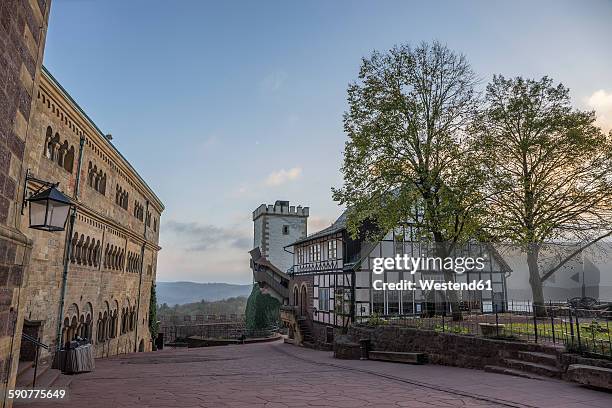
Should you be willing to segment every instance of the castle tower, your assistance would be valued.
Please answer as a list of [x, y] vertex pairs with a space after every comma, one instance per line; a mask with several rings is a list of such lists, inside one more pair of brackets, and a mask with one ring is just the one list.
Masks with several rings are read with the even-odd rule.
[[284, 273], [293, 265], [293, 255], [283, 249], [284, 247], [307, 235], [307, 220], [309, 213], [309, 207], [294, 206], [290, 206], [288, 201], [277, 200], [274, 205], [261, 204], [253, 213], [254, 231], [254, 248], [259, 247], [262, 256]]

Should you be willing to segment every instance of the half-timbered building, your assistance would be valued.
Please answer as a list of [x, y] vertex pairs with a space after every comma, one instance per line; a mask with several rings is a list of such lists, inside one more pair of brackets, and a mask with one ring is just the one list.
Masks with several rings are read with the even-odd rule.
[[[293, 242], [285, 248], [293, 252], [294, 264], [288, 271], [290, 293], [289, 306], [300, 322], [300, 329], [309, 333], [301, 335], [320, 345], [331, 344], [334, 334], [342, 331], [352, 322], [366, 320], [373, 316], [392, 318], [403, 316], [416, 317], [450, 312], [451, 304], [443, 291], [420, 289], [418, 284], [420, 280], [445, 282], [444, 271], [432, 269], [419, 270], [414, 273], [406, 270], [386, 270], [380, 274], [373, 273], [374, 258], [392, 258], [406, 254], [412, 258], [434, 254], [431, 241], [421, 241], [414, 226], [407, 225], [388, 232], [384, 238], [375, 242], [351, 238], [346, 227], [346, 212], [329, 227]], [[482, 257], [485, 266], [479, 270], [471, 270], [454, 276], [454, 282], [490, 281], [490, 287], [484, 290], [461, 290], [456, 292], [460, 306], [464, 311], [475, 310], [482, 312], [505, 309], [506, 295], [506, 277], [511, 270], [491, 245], [472, 242], [453, 252], [452, 257]], [[373, 286], [375, 280], [395, 283], [413, 281], [417, 290], [375, 290]]]

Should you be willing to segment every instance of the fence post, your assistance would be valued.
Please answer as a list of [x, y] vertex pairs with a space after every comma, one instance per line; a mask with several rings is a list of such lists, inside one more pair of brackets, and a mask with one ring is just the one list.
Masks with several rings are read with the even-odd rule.
[[445, 330], [445, 313], [442, 313], [442, 331], [444, 334]]
[[570, 306], [568, 309], [570, 324], [570, 329], [571, 343], [573, 347], [574, 341], [574, 329], [573, 324], [572, 311]]
[[608, 338], [608, 344], [610, 357], [612, 357], [612, 343], [610, 334], [609, 321], [608, 323], [609, 317], [610, 316], [606, 316], [606, 326]]
[[497, 306], [498, 305], [494, 304], [495, 309], [495, 313], [496, 329], [496, 337], [500, 338], [499, 337], [499, 328], [498, 313]]
[[532, 303], [532, 311], [533, 315], [534, 331], [535, 343], [538, 343], [538, 338], [537, 319], [537, 314], [536, 309], [537, 305], [534, 303]]
[[556, 342], [556, 338], [554, 322], [554, 312], [552, 306], [552, 301], [549, 301], [550, 310], [551, 318], [551, 324], [552, 334], [553, 344], [557, 343]]
[[576, 330], [578, 342], [578, 345], [579, 351], [582, 351], [581, 337], [579, 321], [578, 314], [576, 313], [575, 312]]

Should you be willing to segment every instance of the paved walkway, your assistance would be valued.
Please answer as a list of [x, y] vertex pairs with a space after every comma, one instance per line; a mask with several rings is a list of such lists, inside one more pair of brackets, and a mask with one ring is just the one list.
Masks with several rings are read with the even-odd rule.
[[276, 342], [272, 343], [192, 349], [165, 350], [160, 352], [128, 355], [96, 361], [96, 372], [74, 376], [67, 400], [50, 404], [27, 404], [32, 407], [53, 406], [69, 408], [124, 407], [264, 407], [268, 408], [295, 407], [457, 407], [589, 407], [612, 408], [612, 394], [587, 389], [561, 381], [540, 381], [489, 373], [482, 371], [430, 365], [419, 366], [371, 361], [346, 361], [333, 359], [330, 352], [320, 352]]

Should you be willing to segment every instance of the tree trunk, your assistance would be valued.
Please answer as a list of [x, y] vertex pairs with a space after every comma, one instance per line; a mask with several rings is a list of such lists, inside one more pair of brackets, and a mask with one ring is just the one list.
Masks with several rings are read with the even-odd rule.
[[547, 315], [544, 303], [544, 299], [542, 283], [540, 277], [538, 263], [540, 245], [533, 243], [528, 246], [527, 253], [527, 262], [529, 270], [529, 281], [532, 291], [532, 295], [534, 312], [537, 317], [544, 317]]
[[[453, 290], [448, 290], [445, 294], [446, 301], [450, 304], [452, 320], [455, 321], [462, 321], [462, 314], [460, 308], [460, 304], [458, 299], [457, 292]], [[451, 255], [450, 252], [451, 252], [446, 243], [442, 242], [435, 242], [436, 250], [435, 252], [437, 257], [439, 257], [444, 260], [447, 257]], [[455, 281], [455, 271], [446, 269], [442, 267], [445, 281]]]

